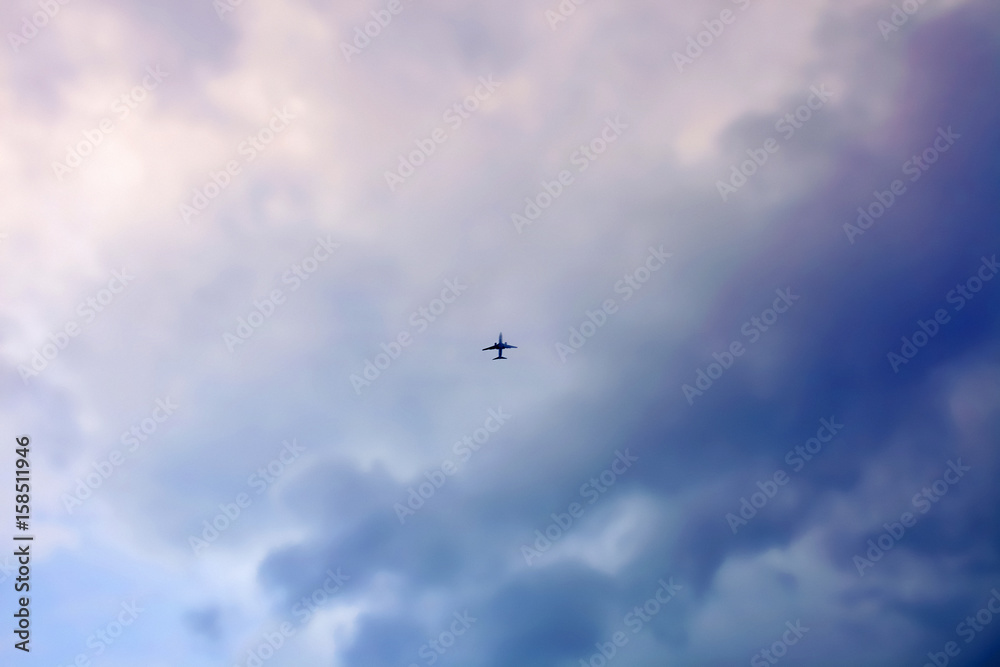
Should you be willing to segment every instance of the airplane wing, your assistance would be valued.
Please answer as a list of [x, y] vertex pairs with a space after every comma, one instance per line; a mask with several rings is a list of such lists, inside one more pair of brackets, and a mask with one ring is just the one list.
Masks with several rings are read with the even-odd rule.
[[504, 346], [505, 349], [517, 349], [517, 347], [512, 345], [506, 344]]
[[495, 344], [491, 346], [483, 349], [482, 351], [484, 351], [496, 349], [502, 349], [496, 344]]

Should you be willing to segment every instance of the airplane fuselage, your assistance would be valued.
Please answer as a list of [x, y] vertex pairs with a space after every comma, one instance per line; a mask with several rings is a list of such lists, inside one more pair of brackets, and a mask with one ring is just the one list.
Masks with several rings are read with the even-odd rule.
[[489, 347], [483, 349], [483, 351], [490, 350], [498, 350], [498, 356], [493, 359], [495, 360], [506, 359], [508, 358], [503, 356], [503, 350], [508, 349], [516, 349], [516, 346], [510, 345], [503, 342], [502, 331], [499, 335], [497, 343]]

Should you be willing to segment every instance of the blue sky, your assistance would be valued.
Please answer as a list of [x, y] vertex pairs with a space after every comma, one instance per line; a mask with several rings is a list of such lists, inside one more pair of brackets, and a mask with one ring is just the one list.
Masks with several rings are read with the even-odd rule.
[[[8, 475], [14, 469], [14, 437], [32, 438], [32, 652], [3, 647], [4, 664], [58, 665], [599, 667], [605, 665], [992, 665], [1000, 645], [1000, 542], [996, 512], [1000, 407], [999, 283], [1000, 9], [985, 0], [757, 2], [509, 2], [497, 5], [452, 2], [121, 2], [7, 3], [0, 11], [7, 51], [0, 61], [0, 172], [7, 187], [0, 219], [0, 361]], [[12, 555], [0, 559], [4, 607], [14, 613]], [[516, 347], [503, 365], [482, 351], [500, 332]]]

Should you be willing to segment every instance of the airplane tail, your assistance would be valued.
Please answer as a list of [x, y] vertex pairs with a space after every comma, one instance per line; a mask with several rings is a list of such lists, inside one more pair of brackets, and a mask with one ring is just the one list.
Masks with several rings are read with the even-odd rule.
[[495, 358], [493, 359], [496, 360], [502, 359], [506, 359], [508, 358], [502, 356], [502, 355]]

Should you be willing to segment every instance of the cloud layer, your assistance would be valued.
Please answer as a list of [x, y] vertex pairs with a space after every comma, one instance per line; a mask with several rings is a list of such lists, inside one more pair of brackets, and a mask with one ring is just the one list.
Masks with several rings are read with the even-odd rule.
[[[68, 666], [80, 657], [109, 665], [606, 665], [913, 665], [942, 653], [962, 665], [987, 665], [1000, 647], [989, 604], [999, 585], [996, 474], [1000, 412], [997, 256], [998, 10], [985, 0], [918, 3], [813, 0], [786, 7], [756, 2], [509, 3], [492, 7], [450, 1], [258, 4], [223, 0], [152, 7], [135, 2], [13, 4], [0, 11], [9, 49], [0, 66], [0, 170], [8, 187], [0, 229], [2, 412], [9, 434], [32, 436], [37, 587], [31, 660]], [[501, 365], [480, 352], [500, 332], [517, 347]]]

